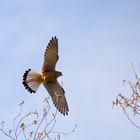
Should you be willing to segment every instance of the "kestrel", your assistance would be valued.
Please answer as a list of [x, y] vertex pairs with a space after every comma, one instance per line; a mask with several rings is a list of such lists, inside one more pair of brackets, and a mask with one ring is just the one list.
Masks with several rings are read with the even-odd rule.
[[55, 70], [56, 64], [59, 58], [58, 53], [58, 40], [56, 37], [52, 37], [52, 38], [48, 44], [48, 45], [45, 52], [44, 57], [44, 63], [41, 70], [41, 73], [39, 73], [31, 69], [26, 70], [23, 76], [23, 84], [27, 90], [31, 93], [35, 93], [38, 89], [41, 84], [43, 84], [46, 89], [50, 95], [53, 102], [55, 106], [58, 110], [60, 112], [64, 115], [68, 115], [68, 111], [69, 111], [68, 105], [65, 96], [65, 92], [64, 90], [58, 82], [57, 79], [58, 77], [62, 76], [62, 73], [59, 71], [57, 71]]

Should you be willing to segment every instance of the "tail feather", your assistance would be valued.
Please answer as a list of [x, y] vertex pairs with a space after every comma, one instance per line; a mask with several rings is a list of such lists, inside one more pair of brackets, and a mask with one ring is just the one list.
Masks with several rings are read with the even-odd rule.
[[27, 69], [29, 70], [26, 70], [23, 76], [23, 84], [26, 89], [31, 93], [35, 93], [38, 89], [39, 87], [42, 82], [41, 77], [41, 75], [35, 71], [31, 69]]

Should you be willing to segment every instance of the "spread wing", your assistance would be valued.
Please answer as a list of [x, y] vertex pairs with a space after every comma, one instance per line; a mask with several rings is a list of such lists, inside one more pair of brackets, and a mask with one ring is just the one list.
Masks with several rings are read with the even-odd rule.
[[44, 56], [44, 63], [42, 67], [42, 72], [50, 71], [51, 70], [55, 70], [55, 67], [58, 60], [58, 39], [56, 37], [52, 37], [52, 38], [49, 43], [46, 49]]
[[46, 88], [50, 95], [55, 106], [59, 111], [60, 112], [64, 115], [68, 115], [68, 111], [69, 111], [67, 102], [64, 93], [65, 95], [65, 91], [64, 90], [60, 85], [57, 80], [56, 81], [48, 83], [44, 82], [43, 84], [45, 88]]

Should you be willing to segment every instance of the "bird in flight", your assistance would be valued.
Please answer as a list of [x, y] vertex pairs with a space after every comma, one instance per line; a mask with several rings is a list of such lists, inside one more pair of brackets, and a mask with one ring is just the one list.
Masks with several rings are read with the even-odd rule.
[[34, 70], [30, 69], [26, 70], [23, 76], [23, 84], [26, 89], [31, 93], [35, 93], [38, 89], [41, 84], [43, 84], [46, 89], [51, 97], [52, 100], [54, 104], [58, 111], [64, 115], [68, 115], [69, 108], [68, 107], [67, 101], [65, 96], [65, 92], [64, 90], [58, 82], [57, 78], [63, 75], [62, 74], [60, 71], [57, 71], [55, 70], [56, 64], [59, 58], [58, 53], [58, 40], [56, 36], [54, 37], [52, 37], [52, 38], [48, 44], [48, 45], [45, 51], [44, 58], [44, 62], [40, 73], [39, 73]]

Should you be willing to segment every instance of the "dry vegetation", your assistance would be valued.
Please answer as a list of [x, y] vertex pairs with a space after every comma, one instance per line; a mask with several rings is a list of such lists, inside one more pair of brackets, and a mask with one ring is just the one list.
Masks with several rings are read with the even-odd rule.
[[0, 131], [6, 136], [10, 139], [14, 140], [18, 140], [22, 139], [27, 140], [60, 140], [62, 135], [66, 136], [74, 132], [75, 132], [76, 126], [69, 132], [68, 133], [64, 132], [55, 131], [54, 129], [56, 122], [56, 120], [57, 110], [54, 114], [50, 113], [50, 106], [48, 98], [45, 98], [43, 102], [44, 106], [42, 113], [40, 113], [37, 111], [30, 111], [28, 112], [29, 113], [23, 114], [24, 104], [25, 104], [23, 100], [18, 106], [19, 106], [19, 112], [17, 116], [13, 119], [13, 128], [11, 129], [6, 129], [5, 126], [6, 122], [5, 121], [1, 121], [1, 124]]
[[136, 72], [135, 71], [133, 64], [132, 65], [135, 75], [135, 81], [133, 82], [124, 80], [123, 83], [124, 87], [125, 86], [127, 85], [131, 92], [129, 93], [129, 97], [126, 97], [123, 93], [119, 93], [117, 96], [115, 101], [113, 101], [113, 107], [116, 106], [117, 106], [121, 107], [128, 120], [137, 128], [140, 129], [140, 123], [136, 120], [140, 119], [140, 78]]

